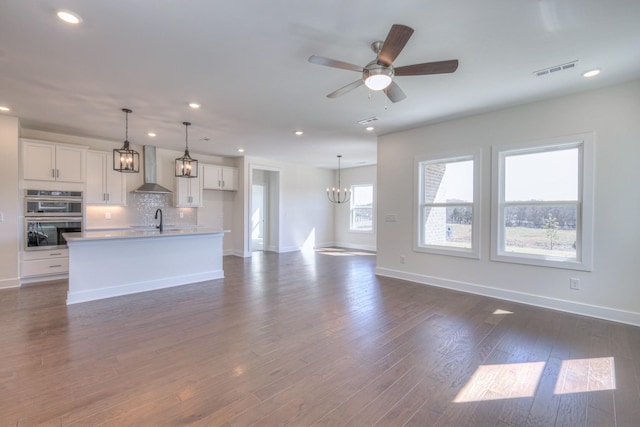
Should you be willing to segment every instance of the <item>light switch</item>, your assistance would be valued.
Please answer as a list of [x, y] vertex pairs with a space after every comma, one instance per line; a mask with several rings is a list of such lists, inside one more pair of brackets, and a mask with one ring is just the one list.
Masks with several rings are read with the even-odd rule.
[[3, 212], [0, 212], [0, 222], [3, 222], [4, 220], [4, 216]]
[[110, 220], [111, 218], [111, 212], [106, 212], [105, 215], [105, 219]]

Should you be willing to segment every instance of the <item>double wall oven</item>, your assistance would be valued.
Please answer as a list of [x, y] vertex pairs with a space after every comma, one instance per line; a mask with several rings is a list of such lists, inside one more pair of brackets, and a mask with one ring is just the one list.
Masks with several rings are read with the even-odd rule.
[[24, 215], [25, 222], [24, 247], [26, 251], [46, 249], [66, 248], [66, 242], [61, 233], [82, 231], [82, 212], [83, 200], [81, 191], [25, 190], [24, 200], [25, 204]]

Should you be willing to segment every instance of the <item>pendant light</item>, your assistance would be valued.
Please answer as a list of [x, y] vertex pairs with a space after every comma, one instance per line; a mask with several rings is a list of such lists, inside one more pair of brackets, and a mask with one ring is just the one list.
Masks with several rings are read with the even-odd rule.
[[184, 155], [180, 157], [175, 160], [175, 176], [183, 178], [197, 178], [198, 174], [198, 161], [192, 158], [189, 153], [188, 142], [188, 127], [192, 123], [186, 122], [181, 123], [185, 126], [185, 138], [186, 142]]
[[140, 162], [139, 153], [136, 151], [130, 148], [130, 143], [128, 140], [128, 114], [133, 112], [129, 109], [123, 108], [122, 110], [125, 114], [126, 127], [124, 144], [122, 148], [113, 150], [113, 170], [124, 173], [139, 173]]
[[352, 192], [345, 187], [342, 193], [340, 188], [341, 184], [341, 166], [340, 168], [341, 155], [337, 155], [338, 161], [338, 186], [331, 189], [327, 188], [327, 196], [330, 202], [338, 204], [345, 203], [349, 201]]

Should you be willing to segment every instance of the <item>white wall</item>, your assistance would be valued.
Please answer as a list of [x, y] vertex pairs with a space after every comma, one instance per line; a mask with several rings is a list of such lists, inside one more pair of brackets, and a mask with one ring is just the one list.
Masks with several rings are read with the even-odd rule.
[[18, 178], [18, 139], [19, 125], [17, 117], [0, 116], [0, 156], [2, 160], [2, 167], [0, 167], [0, 213], [2, 217], [0, 224], [0, 288], [19, 286], [18, 271], [18, 229], [19, 225], [18, 210], [19, 197]]
[[[342, 188], [349, 188], [353, 185], [357, 185], [372, 184], [374, 195], [373, 201], [374, 211], [374, 230], [371, 232], [364, 232], [350, 231], [350, 203], [338, 204], [334, 204], [335, 240], [337, 246], [342, 247], [374, 251], [376, 250], [376, 227], [375, 223], [376, 219], [376, 175], [377, 167], [374, 165], [366, 166], [344, 169], [341, 170], [341, 184]], [[334, 179], [337, 181], [337, 174]]]
[[294, 164], [274, 162], [259, 158], [246, 157], [241, 172], [241, 185], [244, 190], [243, 195], [244, 205], [242, 211], [244, 226], [242, 240], [243, 256], [250, 256], [249, 212], [250, 175], [252, 167], [260, 169], [261, 165], [268, 170], [276, 170], [280, 172], [280, 182], [279, 215], [280, 227], [278, 239], [279, 252], [295, 251], [306, 245], [321, 246], [329, 244], [334, 241], [333, 222], [333, 207], [326, 199], [325, 190], [330, 184], [333, 178], [332, 171], [320, 168], [316, 168]]
[[[637, 186], [640, 181], [640, 80], [620, 85], [433, 125], [381, 137], [378, 143], [378, 217], [377, 273], [381, 274], [569, 311], [640, 325], [640, 297], [638, 251], [640, 240], [640, 191]], [[592, 272], [576, 271], [490, 261], [490, 150], [492, 145], [503, 145], [581, 133], [591, 131], [595, 132], [594, 253], [594, 267]], [[477, 260], [413, 252], [414, 156], [423, 154], [440, 153], [481, 146], [482, 155], [481, 259]], [[582, 290], [569, 290], [569, 280], [572, 276], [581, 280]], [[398, 222], [384, 222], [384, 214], [398, 214]], [[400, 264], [400, 255], [406, 255], [406, 264]]]

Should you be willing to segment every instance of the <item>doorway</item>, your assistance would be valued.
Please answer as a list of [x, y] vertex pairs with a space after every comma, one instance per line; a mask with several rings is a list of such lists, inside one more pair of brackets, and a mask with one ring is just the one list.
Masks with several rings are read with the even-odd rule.
[[249, 224], [250, 228], [249, 232], [251, 248], [251, 252], [258, 251], [279, 251], [279, 170], [256, 165], [251, 167], [250, 216]]

